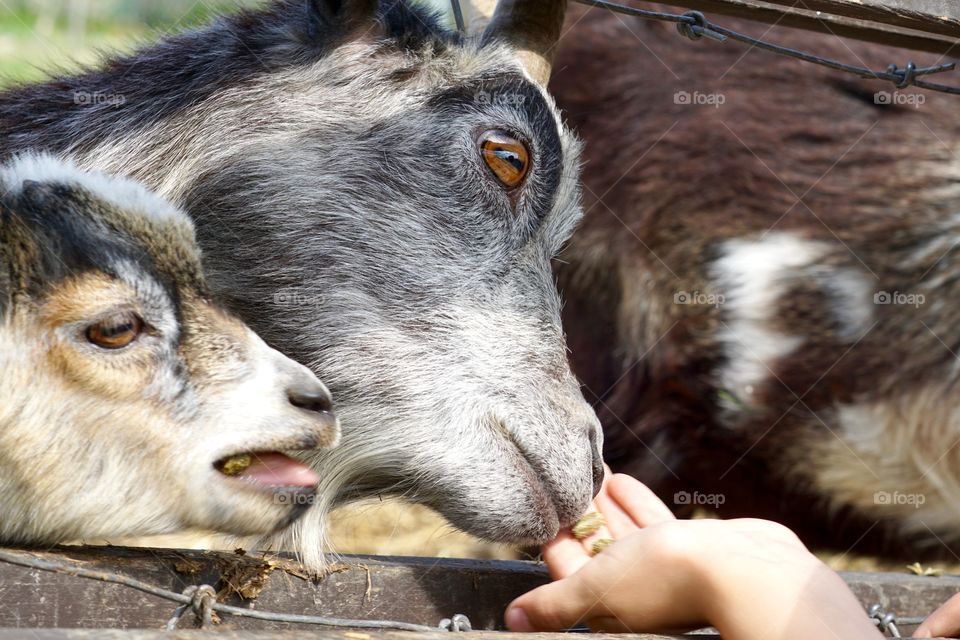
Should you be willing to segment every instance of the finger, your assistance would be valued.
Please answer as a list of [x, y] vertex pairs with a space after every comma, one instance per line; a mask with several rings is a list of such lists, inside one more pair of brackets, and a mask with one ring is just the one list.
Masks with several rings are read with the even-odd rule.
[[509, 630], [515, 632], [556, 632], [566, 630], [588, 621], [592, 609], [597, 603], [597, 599], [580, 588], [580, 581], [575, 577], [545, 585], [526, 594], [511, 603], [505, 615], [505, 621]]
[[923, 622], [913, 635], [918, 638], [949, 637], [960, 635], [960, 594], [957, 594], [940, 607]]
[[546, 562], [552, 578], [558, 580], [565, 578], [575, 573], [592, 558], [580, 541], [575, 538], [569, 530], [563, 530], [556, 539], [544, 546], [542, 551], [543, 557]]
[[603, 517], [603, 526], [588, 536], [583, 537], [584, 546], [591, 554], [595, 553], [594, 548], [597, 542], [615, 540], [635, 532], [637, 528], [631, 519], [609, 495], [609, 484], [613, 474], [608, 466], [604, 465], [605, 473], [603, 483], [600, 490], [594, 499], [593, 504], [593, 509]]
[[618, 501], [611, 496], [608, 488], [608, 491], [597, 496], [594, 503], [598, 511], [603, 514], [612, 538], [619, 539], [637, 532], [640, 528], [630, 514], [623, 509]]
[[617, 502], [620, 507], [631, 519], [637, 527], [644, 528], [676, 519], [670, 509], [645, 485], [627, 475], [618, 474], [609, 479], [608, 488], [608, 494], [611, 499]]

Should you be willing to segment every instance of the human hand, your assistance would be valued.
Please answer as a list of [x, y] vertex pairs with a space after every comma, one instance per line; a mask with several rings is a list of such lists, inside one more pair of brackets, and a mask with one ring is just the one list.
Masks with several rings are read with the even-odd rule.
[[957, 594], [940, 607], [923, 622], [914, 633], [912, 637], [921, 638], [946, 637], [955, 637], [960, 636], [960, 594]]
[[[666, 506], [647, 488], [627, 475], [608, 476], [593, 505], [607, 519], [607, 529], [582, 542], [566, 532], [544, 548], [544, 557], [556, 581], [518, 598], [509, 608], [505, 620], [512, 631], [557, 631], [584, 623], [597, 631], [651, 632], [716, 626], [725, 637], [739, 640], [818, 637], [882, 638], [842, 580], [808, 552], [793, 533], [778, 524], [759, 520], [718, 520], [676, 521]], [[589, 552], [597, 536], [609, 536], [617, 542], [595, 557]]]

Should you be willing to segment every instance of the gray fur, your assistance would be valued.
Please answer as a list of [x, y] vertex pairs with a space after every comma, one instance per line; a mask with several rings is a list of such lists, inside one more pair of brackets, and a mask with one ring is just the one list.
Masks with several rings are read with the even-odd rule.
[[[339, 430], [330, 410], [330, 394], [313, 373], [270, 348], [238, 320], [209, 303], [192, 224], [185, 214], [130, 181], [85, 173], [52, 158], [27, 156], [0, 167], [0, 297], [6, 300], [0, 324], [0, 543], [38, 545], [205, 530], [237, 535], [263, 535], [282, 530], [305, 511], [315, 480], [304, 466], [287, 465], [301, 474], [274, 480], [261, 474], [228, 477], [216, 469], [216, 462], [245, 452], [261, 462], [263, 452], [315, 449], [335, 443]], [[91, 338], [92, 329], [115, 326], [132, 317], [144, 328], [124, 345], [108, 345]]]
[[[343, 445], [315, 460], [324, 480], [320, 505], [303, 519], [297, 546], [307, 561], [318, 565], [326, 510], [345, 498], [396, 493], [437, 509], [463, 529], [493, 540], [540, 543], [579, 517], [588, 505], [599, 469], [599, 424], [569, 369], [551, 261], [581, 218], [578, 184], [579, 143], [561, 124], [553, 101], [529, 79], [508, 45], [478, 46], [440, 31], [402, 2], [348, 37], [338, 34], [321, 43], [305, 41], [300, 2], [280, 2], [251, 18], [229, 20], [59, 85], [127, 94], [127, 102], [118, 108], [79, 109], [56, 104], [59, 88], [49, 84], [0, 95], [0, 119], [9, 132], [0, 142], [8, 151], [39, 146], [73, 154], [83, 166], [134, 176], [187, 209], [196, 222], [211, 288], [272, 344], [314, 368], [334, 392], [344, 427]], [[507, 194], [479, 158], [477, 135], [496, 127], [528, 141], [535, 159], [525, 187]], [[242, 51], [229, 55], [237, 41], [259, 47], [256, 61]], [[205, 79], [188, 88], [183, 78]], [[157, 59], [153, 68], [135, 63]], [[37, 116], [34, 104], [49, 105]]]

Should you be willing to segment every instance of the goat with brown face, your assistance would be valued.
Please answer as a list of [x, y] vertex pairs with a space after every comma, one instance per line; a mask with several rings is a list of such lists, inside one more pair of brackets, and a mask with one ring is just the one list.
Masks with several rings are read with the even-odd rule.
[[[584, 179], [588, 216], [559, 270], [567, 303], [564, 313], [575, 365], [604, 421], [610, 464], [649, 483], [682, 514], [714, 506], [721, 515], [767, 517], [789, 524], [810, 543], [919, 557], [960, 550], [960, 404], [957, 356], [960, 351], [960, 161], [960, 124], [957, 97], [895, 89], [729, 43], [682, 40], [673, 27], [584, 8], [571, 17], [572, 30], [559, 49], [553, 92], [588, 147]], [[775, 30], [766, 37], [800, 49], [881, 69], [892, 61], [923, 59], [923, 55], [795, 31]], [[732, 28], [762, 35], [766, 28], [730, 20]]]
[[312, 501], [319, 476], [281, 451], [310, 451], [334, 444], [339, 434], [328, 391], [309, 370], [274, 351], [240, 321], [210, 301], [191, 222], [182, 212], [131, 181], [84, 173], [52, 157], [27, 156], [0, 168], [0, 403], [0, 542], [11, 544], [50, 544], [69, 540], [131, 537], [198, 529], [238, 535], [261, 535], [281, 530], [298, 518]]
[[[175, 36], [132, 56], [114, 59], [96, 71], [0, 93], [0, 155], [40, 148], [74, 152], [82, 166], [135, 177], [186, 209], [196, 223], [211, 289], [268, 341], [313, 368], [334, 393], [343, 425], [342, 446], [315, 457], [323, 503], [301, 520], [293, 540], [307, 562], [320, 565], [327, 508], [351, 497], [398, 494], [438, 509], [457, 526], [489, 539], [531, 543], [546, 541], [585, 511], [601, 474], [599, 424], [569, 367], [551, 261], [581, 218], [578, 178], [580, 149], [545, 90], [550, 53], [559, 35], [566, 2], [559, 0], [505, 1], [483, 37], [468, 39], [439, 28], [428, 14], [403, 0], [378, 3], [372, 0], [277, 0], [256, 11], [220, 19], [206, 28]], [[80, 93], [102, 96], [99, 100], [76, 100]]]

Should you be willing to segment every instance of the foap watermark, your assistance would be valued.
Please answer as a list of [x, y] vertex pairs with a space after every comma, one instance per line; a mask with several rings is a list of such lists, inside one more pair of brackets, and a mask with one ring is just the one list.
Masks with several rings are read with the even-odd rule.
[[874, 493], [874, 504], [880, 506], [912, 506], [918, 510], [926, 501], [925, 494], [919, 493], [904, 493], [897, 491], [892, 492], [882, 491], [878, 491]]
[[926, 103], [926, 96], [921, 93], [908, 93], [880, 91], [874, 94], [874, 102], [878, 105], [905, 106], [910, 106], [917, 108]]
[[897, 291], [891, 292], [881, 291], [874, 294], [874, 303], [878, 305], [914, 306], [916, 309], [925, 304], [925, 296], [921, 294], [906, 293]]
[[678, 105], [699, 106], [711, 106], [715, 108], [719, 108], [725, 104], [726, 98], [723, 93], [704, 93], [697, 91], [692, 92], [682, 91], [677, 91], [674, 95], [674, 103]]
[[74, 103], [79, 106], [99, 105], [116, 107], [123, 106], [127, 101], [126, 96], [120, 94], [78, 91], [74, 93]]
[[710, 494], [697, 491], [691, 492], [681, 491], [674, 494], [674, 503], [679, 506], [707, 506], [717, 508], [725, 503], [725, 494]]
[[492, 91], [485, 91], [481, 90], [474, 95], [477, 104], [488, 106], [522, 106], [526, 100], [526, 96], [512, 92]]
[[276, 292], [273, 297], [273, 301], [277, 306], [286, 307], [321, 307], [325, 302], [325, 298], [311, 291], [308, 291], [297, 288], [287, 288]]
[[686, 291], [679, 291], [674, 294], [674, 304], [679, 305], [692, 305], [713, 306], [718, 307], [725, 304], [725, 296], [721, 294], [708, 292], [694, 291], [690, 292]]
[[312, 506], [317, 502], [318, 496], [312, 492], [280, 492], [273, 495], [274, 503], [283, 506]]

